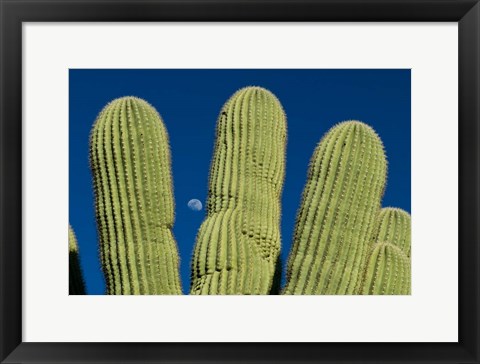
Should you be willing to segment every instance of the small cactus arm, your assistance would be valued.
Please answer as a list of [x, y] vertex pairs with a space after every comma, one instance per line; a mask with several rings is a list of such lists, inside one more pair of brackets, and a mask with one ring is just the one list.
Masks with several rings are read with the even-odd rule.
[[206, 209], [207, 215], [199, 230], [193, 256], [191, 294], [269, 294], [280, 249], [280, 200], [283, 187], [285, 167], [286, 135], [286, 119], [282, 106], [276, 97], [268, 90], [258, 87], [247, 87], [236, 92], [223, 106], [217, 122], [215, 149], [210, 172], [208, 197]]
[[110, 102], [100, 113], [92, 129], [90, 140], [90, 163], [93, 176], [96, 207], [96, 215], [100, 241], [100, 255], [102, 267], [105, 274], [108, 294], [181, 294], [178, 251], [172, 232], [174, 217], [174, 203], [172, 190], [171, 163], [168, 136], [160, 116], [152, 106], [143, 100], [133, 97], [123, 97]]
[[387, 207], [382, 209], [377, 219], [373, 242], [386, 242], [398, 246], [410, 258], [411, 244], [411, 218], [408, 212], [398, 208]]
[[311, 160], [301, 204], [297, 217], [292, 249], [289, 256], [287, 271], [287, 283], [282, 294], [325, 294], [336, 295], [360, 293], [362, 275], [377, 215], [379, 211], [385, 185], [387, 165], [382, 142], [373, 129], [366, 124], [356, 121], [347, 121], [334, 126], [324, 137], [315, 150]]
[[85, 285], [79, 259], [79, 253], [77, 241], [75, 234], [71, 226], [69, 224], [68, 231], [69, 253], [69, 295], [85, 295], [86, 293]]
[[362, 288], [362, 294], [369, 295], [406, 295], [410, 294], [411, 278], [411, 273], [410, 260], [407, 256], [398, 246], [388, 243], [380, 242], [373, 246], [369, 255], [364, 273]]

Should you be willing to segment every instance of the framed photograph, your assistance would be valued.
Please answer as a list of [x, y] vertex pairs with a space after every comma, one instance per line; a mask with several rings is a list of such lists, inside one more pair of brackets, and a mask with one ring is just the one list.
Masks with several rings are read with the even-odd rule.
[[424, 362], [479, 363], [479, 240], [478, 231], [480, 8], [477, 0], [385, 1], [176, 1], [1, 1], [1, 91], [0, 359], [1, 363], [195, 362]]

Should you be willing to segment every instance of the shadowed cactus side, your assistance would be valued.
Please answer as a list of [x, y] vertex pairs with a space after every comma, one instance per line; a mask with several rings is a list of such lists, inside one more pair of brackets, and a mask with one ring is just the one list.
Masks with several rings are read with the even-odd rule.
[[69, 295], [85, 295], [86, 293], [85, 284], [80, 264], [79, 257], [78, 245], [76, 237], [74, 232], [71, 226], [69, 224], [68, 231], [69, 253]]
[[387, 165], [382, 142], [372, 128], [365, 124], [357, 121], [347, 121], [334, 126], [319, 143], [311, 160], [300, 209], [297, 216], [292, 249], [289, 257], [287, 269], [287, 283], [283, 294], [359, 294], [363, 270], [375, 222], [380, 206], [385, 184]]
[[367, 262], [364, 274], [361, 293], [367, 295], [406, 295], [410, 294], [411, 278], [410, 280], [411, 272], [410, 260], [407, 256], [398, 246], [388, 243], [381, 242], [374, 245], [371, 249]]
[[273, 94], [261, 87], [247, 87], [236, 92], [222, 108], [217, 124], [215, 149], [210, 174], [206, 218], [199, 230], [192, 263], [192, 275], [191, 294], [268, 294], [271, 288], [280, 247], [280, 201], [284, 178], [286, 138], [286, 118], [281, 105]]
[[281, 293], [281, 282], [283, 266], [283, 261], [280, 255], [279, 256], [276, 263], [275, 270], [272, 282], [272, 285], [270, 290], [269, 295], [280, 295]]
[[382, 209], [378, 217], [373, 239], [374, 243], [379, 242], [386, 242], [398, 246], [410, 258], [411, 242], [411, 219], [410, 214], [403, 210], [398, 208], [387, 207]]
[[176, 243], [172, 233], [174, 218], [174, 205], [172, 189], [171, 164], [168, 136], [160, 116], [153, 107], [143, 100], [133, 97], [124, 97], [112, 101], [102, 110], [93, 127], [90, 139], [90, 162], [94, 184], [97, 223], [100, 240], [100, 253], [102, 268], [105, 274], [108, 294], [182, 294], [179, 276], [179, 260]]

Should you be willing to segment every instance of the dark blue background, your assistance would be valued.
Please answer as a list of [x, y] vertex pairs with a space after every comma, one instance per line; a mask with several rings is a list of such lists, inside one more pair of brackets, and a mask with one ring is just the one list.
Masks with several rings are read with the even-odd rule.
[[108, 102], [115, 98], [130, 95], [145, 99], [159, 111], [168, 130], [171, 146], [176, 214], [174, 231], [181, 258], [181, 274], [184, 293], [189, 289], [189, 266], [197, 231], [204, 217], [204, 210], [195, 212], [188, 209], [187, 202], [196, 197], [205, 204], [209, 169], [212, 156], [216, 120], [223, 103], [239, 88], [250, 85], [262, 86], [273, 92], [280, 100], [286, 112], [288, 125], [287, 165], [282, 204], [282, 256], [285, 264], [290, 247], [295, 218], [306, 176], [309, 159], [323, 134], [336, 123], [351, 119], [360, 120], [372, 126], [384, 142], [388, 160], [388, 180], [383, 205], [400, 207], [410, 212], [411, 196], [410, 170], [411, 166], [411, 135], [410, 70], [165, 70], [70, 70], [69, 85], [70, 108], [69, 153], [69, 220], [77, 235], [88, 294], [104, 294], [105, 286], [99, 262], [92, 183], [89, 167], [89, 133], [97, 115]]

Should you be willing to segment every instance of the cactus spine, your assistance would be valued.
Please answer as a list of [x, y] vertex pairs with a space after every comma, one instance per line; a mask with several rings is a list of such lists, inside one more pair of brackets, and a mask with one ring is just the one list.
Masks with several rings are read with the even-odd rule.
[[407, 212], [401, 209], [388, 207], [381, 210], [378, 218], [374, 235], [374, 242], [385, 242], [393, 244], [399, 247], [410, 258], [411, 240], [411, 217]]
[[79, 254], [77, 240], [74, 232], [71, 226], [69, 224], [68, 231], [69, 253], [69, 295], [85, 295], [86, 293], [85, 285], [79, 259]]
[[236, 92], [223, 107], [217, 122], [215, 149], [210, 174], [207, 207], [207, 216], [198, 233], [192, 264], [192, 277], [191, 294], [268, 294], [271, 287], [280, 246], [280, 201], [284, 178], [286, 137], [286, 118], [280, 103], [272, 93], [260, 87], [247, 87]]
[[358, 121], [348, 121], [336, 125], [329, 131], [316, 148], [311, 161], [300, 209], [297, 216], [293, 245], [289, 258], [287, 270], [287, 283], [283, 294], [356, 294], [360, 292], [361, 279], [375, 220], [379, 210], [385, 183], [387, 165], [382, 143], [372, 128]]
[[112, 101], [102, 110], [93, 127], [90, 142], [90, 161], [94, 183], [97, 223], [100, 239], [100, 252], [102, 267], [105, 274], [108, 294], [182, 294], [179, 276], [179, 259], [176, 244], [171, 230], [174, 222], [174, 204], [172, 190], [171, 163], [168, 136], [160, 116], [153, 107], [143, 100], [133, 97], [124, 97]]
[[411, 282], [410, 277], [411, 273], [410, 260], [406, 255], [399, 247], [389, 243], [385, 243], [381, 242], [374, 245], [371, 250], [366, 267], [363, 281], [362, 294], [379, 295], [406, 295], [410, 294], [410, 288]]

